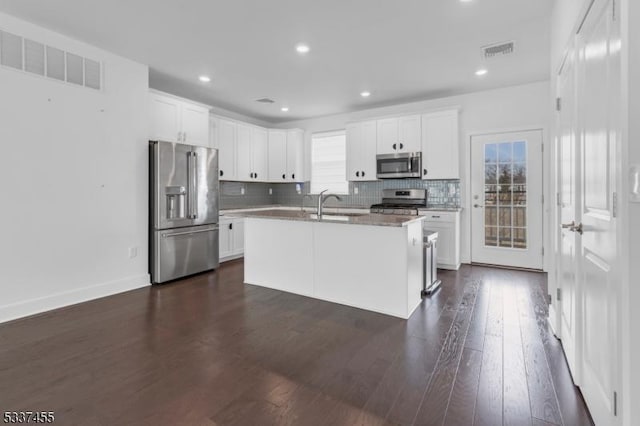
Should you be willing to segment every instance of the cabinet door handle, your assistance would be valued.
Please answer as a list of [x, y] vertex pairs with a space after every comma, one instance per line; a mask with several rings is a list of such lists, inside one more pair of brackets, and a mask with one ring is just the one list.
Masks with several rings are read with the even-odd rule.
[[365, 177], [365, 173], [363, 170], [361, 173], [362, 178], [363, 177]]
[[394, 144], [392, 145], [394, 146], [392, 146], [394, 150], [398, 149], [395, 147], [398, 145]]
[[183, 132], [183, 142], [186, 142], [187, 137], [187, 133], [185, 132]]
[[423, 175], [427, 175], [428, 172], [427, 169], [423, 169]]
[[435, 218], [439, 218], [442, 216], [438, 215], [433, 215], [430, 217]]
[[258, 174], [256, 173], [254, 173], [254, 178], [258, 179], [256, 178], [258, 178]]
[[399, 145], [400, 150], [401, 149], [403, 149], [403, 145], [401, 142]]
[[286, 175], [284, 173], [282, 176], [282, 179], [286, 179]]
[[250, 178], [253, 178], [253, 173], [250, 173]]
[[223, 170], [220, 170], [219, 172], [220, 176], [223, 176], [224, 174]]
[[295, 179], [295, 174], [292, 174], [292, 179]]
[[232, 230], [233, 228], [233, 223], [230, 223], [229, 226], [229, 230]]
[[358, 170], [356, 173], [356, 177], [359, 177], [360, 176], [360, 172]]

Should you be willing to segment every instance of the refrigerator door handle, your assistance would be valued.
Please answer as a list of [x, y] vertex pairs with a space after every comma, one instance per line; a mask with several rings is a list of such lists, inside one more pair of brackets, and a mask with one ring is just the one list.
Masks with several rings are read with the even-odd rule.
[[187, 214], [189, 219], [197, 219], [197, 203], [196, 196], [197, 180], [196, 153], [190, 150], [187, 154], [187, 179], [188, 191], [187, 189], [188, 197], [188, 210]]
[[163, 238], [175, 237], [176, 236], [189, 235], [208, 232], [211, 232], [219, 230], [218, 226], [215, 227], [202, 230], [189, 231], [174, 233], [165, 233], [161, 234]]

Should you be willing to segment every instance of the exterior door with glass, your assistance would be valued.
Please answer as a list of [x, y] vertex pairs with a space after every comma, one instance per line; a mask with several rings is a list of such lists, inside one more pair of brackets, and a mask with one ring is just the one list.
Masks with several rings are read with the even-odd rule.
[[542, 270], [543, 261], [542, 134], [542, 130], [527, 131], [479, 135], [473, 136], [471, 140], [472, 170], [472, 206], [471, 210], [472, 226], [472, 262], [477, 263]]

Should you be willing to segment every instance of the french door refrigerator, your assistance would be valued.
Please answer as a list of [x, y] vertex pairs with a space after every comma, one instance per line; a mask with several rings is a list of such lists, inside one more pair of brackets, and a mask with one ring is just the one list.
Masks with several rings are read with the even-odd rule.
[[150, 271], [153, 283], [161, 283], [215, 268], [219, 266], [219, 245], [218, 210], [219, 183], [218, 178], [218, 153], [216, 149], [159, 141], [150, 141]]

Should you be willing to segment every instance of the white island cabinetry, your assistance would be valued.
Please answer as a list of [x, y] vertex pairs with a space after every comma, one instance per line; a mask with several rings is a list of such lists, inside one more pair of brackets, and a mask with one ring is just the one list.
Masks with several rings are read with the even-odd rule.
[[245, 283], [252, 284], [294, 293], [407, 319], [421, 301], [422, 277], [422, 220], [403, 219], [406, 223], [391, 226], [369, 225], [312, 220], [288, 220], [266, 217], [246, 216], [245, 221]]

